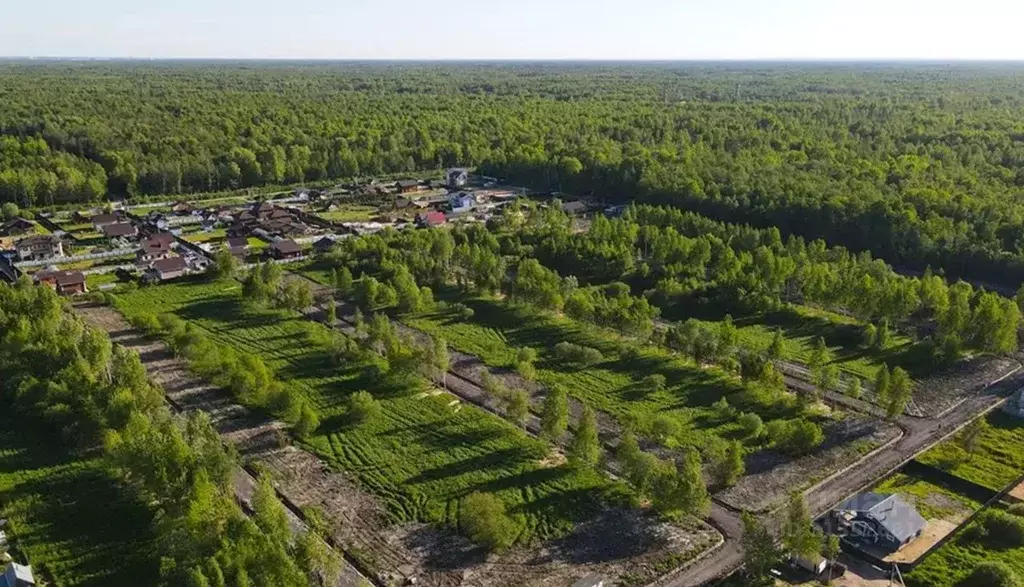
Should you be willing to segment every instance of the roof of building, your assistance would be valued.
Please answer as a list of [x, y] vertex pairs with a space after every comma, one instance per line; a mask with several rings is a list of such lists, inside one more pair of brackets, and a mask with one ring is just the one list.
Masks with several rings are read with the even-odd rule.
[[417, 215], [417, 220], [428, 225], [444, 224], [447, 220], [443, 212], [437, 211], [431, 211]]
[[137, 230], [135, 226], [128, 222], [119, 222], [105, 225], [102, 228], [103, 233], [108, 237], [122, 237], [136, 234]]
[[[7, 565], [2, 576], [0, 574], [0, 587], [6, 586], [11, 587], [23, 587], [36, 585], [31, 567], [12, 562]], [[8, 576], [13, 576], [15, 583], [14, 585], [10, 585], [7, 579]]]
[[185, 259], [179, 256], [174, 256], [166, 259], [158, 260], [153, 263], [153, 268], [159, 273], [169, 273], [186, 270], [187, 266]]
[[284, 254], [301, 253], [301, 246], [291, 239], [275, 241], [271, 246], [271, 249]]
[[43, 235], [35, 235], [27, 237], [17, 241], [16, 248], [21, 248], [42, 245], [55, 246], [59, 241], [58, 237], [48, 234]]
[[580, 201], [574, 201], [570, 202], [566, 202], [562, 204], [562, 210], [569, 213], [581, 212], [586, 210], [587, 206], [584, 202]]
[[335, 241], [334, 239], [328, 236], [323, 236], [314, 243], [314, 247], [320, 249], [328, 249], [334, 245]]
[[233, 248], [239, 247], [243, 248], [248, 247], [248, 239], [244, 237], [229, 237], [227, 240], [228, 247]]
[[32, 222], [20, 216], [16, 216], [0, 225], [0, 232], [7, 232], [16, 229], [30, 229], [34, 227]]
[[90, 220], [93, 224], [109, 224], [117, 222], [120, 220], [120, 216], [116, 214], [112, 213], [108, 214], [104, 213], [93, 216]]
[[852, 511], [870, 518], [874, 520], [899, 541], [904, 542], [915, 535], [925, 527], [926, 523], [914, 507], [902, 499], [899, 495], [869, 492], [859, 494], [847, 500], [834, 509], [841, 511]]
[[419, 181], [410, 179], [408, 180], [400, 180], [396, 182], [396, 185], [401, 188], [415, 187], [419, 185]]
[[81, 272], [77, 272], [61, 271], [56, 277], [56, 284], [61, 287], [84, 284], [86, 280], [85, 275]]

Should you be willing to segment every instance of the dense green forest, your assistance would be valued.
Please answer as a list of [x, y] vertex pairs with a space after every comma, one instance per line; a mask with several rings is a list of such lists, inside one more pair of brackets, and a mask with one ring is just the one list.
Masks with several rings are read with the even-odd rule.
[[464, 165], [535, 187], [592, 195], [611, 200], [641, 199], [680, 206], [726, 221], [745, 222], [872, 253], [894, 264], [1016, 286], [1024, 277], [1024, 212], [1018, 203], [1024, 187], [1024, 76], [1016, 65], [860, 64], [523, 64], [133, 63], [5, 62], [0, 67], [0, 200], [35, 205], [310, 181]]

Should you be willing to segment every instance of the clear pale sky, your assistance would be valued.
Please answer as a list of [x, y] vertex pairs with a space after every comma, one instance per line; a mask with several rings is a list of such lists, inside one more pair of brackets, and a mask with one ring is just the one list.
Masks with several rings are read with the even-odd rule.
[[1024, 0], [501, 0], [448, 0], [428, 2], [412, 0], [0, 0], [0, 56], [288, 58], [352, 59], [815, 59], [1024, 59]]

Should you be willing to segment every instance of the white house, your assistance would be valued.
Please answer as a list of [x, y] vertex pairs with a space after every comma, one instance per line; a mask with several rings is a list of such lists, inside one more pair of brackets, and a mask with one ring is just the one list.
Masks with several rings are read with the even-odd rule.
[[459, 192], [449, 196], [449, 202], [454, 213], [462, 213], [472, 210], [477, 204], [477, 198], [468, 192]]

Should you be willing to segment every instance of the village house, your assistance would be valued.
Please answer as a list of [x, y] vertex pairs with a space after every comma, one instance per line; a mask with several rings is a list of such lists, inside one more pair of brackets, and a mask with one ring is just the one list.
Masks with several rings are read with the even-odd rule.
[[460, 192], [450, 196], [449, 203], [453, 213], [464, 213], [473, 209], [478, 203], [476, 198], [473, 194], [466, 192]]
[[422, 228], [426, 228], [435, 227], [446, 223], [447, 219], [444, 213], [439, 211], [430, 211], [423, 213], [417, 214], [415, 218], [415, 223]]
[[80, 272], [72, 272], [61, 270], [44, 270], [36, 273], [33, 277], [36, 282], [53, 288], [58, 294], [65, 295], [73, 295], [87, 292], [86, 281], [84, 274]]
[[0, 587], [33, 587], [36, 585], [31, 566], [21, 565], [10, 561], [6, 567], [2, 576], [0, 576]]
[[567, 214], [576, 216], [584, 214], [587, 211], [588, 207], [583, 201], [573, 201], [571, 202], [564, 202], [562, 205], [562, 210]]
[[33, 235], [17, 241], [15, 247], [19, 260], [24, 261], [30, 261], [50, 259], [50, 258], [64, 256], [63, 244], [60, 239], [52, 235]]
[[35, 225], [30, 221], [22, 217], [14, 217], [0, 225], [0, 236], [12, 237], [24, 235], [35, 230]]
[[121, 218], [120, 214], [115, 212], [116, 213], [104, 213], [93, 216], [90, 220], [95, 230], [100, 231], [103, 227], [120, 222]]
[[319, 254], [324, 254], [328, 252], [335, 244], [335, 240], [328, 236], [324, 236], [316, 241], [313, 245], [314, 253]]
[[186, 260], [178, 255], [153, 262], [149, 272], [150, 276], [159, 281], [164, 281], [177, 278], [186, 275], [188, 267]]
[[402, 194], [417, 193], [423, 190], [423, 187], [418, 180], [400, 180], [395, 183], [395, 187], [398, 193]]
[[107, 224], [102, 227], [103, 234], [109, 239], [115, 239], [120, 238], [127, 239], [136, 237], [138, 233], [138, 230], [136, 226], [129, 222], [117, 222], [115, 223]]
[[272, 244], [269, 251], [272, 257], [276, 259], [288, 259], [298, 257], [302, 255], [302, 248], [294, 241], [289, 239], [276, 241]]
[[887, 494], [868, 492], [856, 495], [835, 508], [830, 515], [839, 533], [852, 539], [871, 544], [884, 549], [896, 551], [921, 535], [926, 523], [914, 507], [895, 494]]
[[137, 261], [143, 264], [147, 264], [157, 260], [164, 259], [170, 257], [175, 240], [173, 234], [162, 232], [153, 235], [141, 242], [139, 250], [137, 252]]
[[469, 174], [467, 169], [461, 168], [452, 168], [447, 170], [445, 175], [447, 186], [453, 188], [460, 188], [466, 186], [469, 180]]

